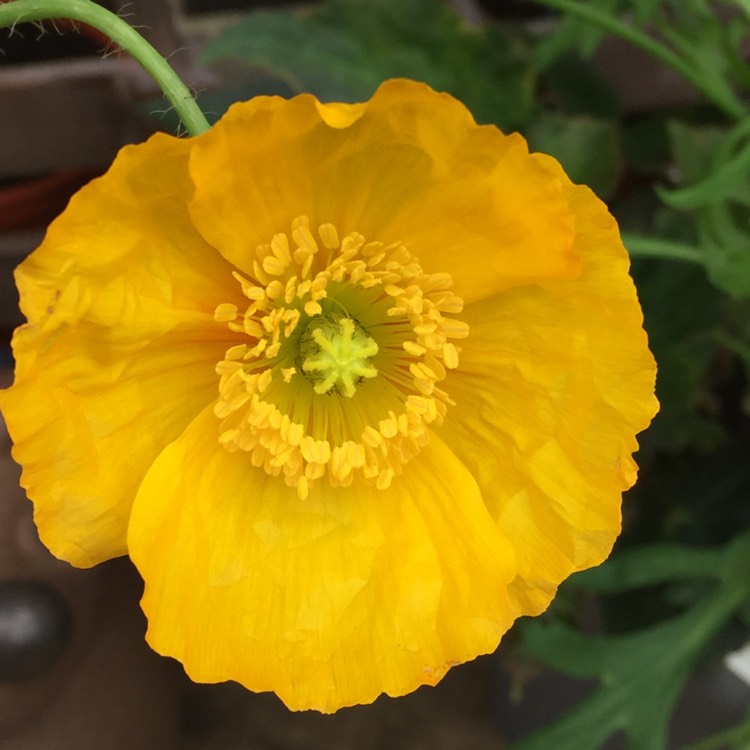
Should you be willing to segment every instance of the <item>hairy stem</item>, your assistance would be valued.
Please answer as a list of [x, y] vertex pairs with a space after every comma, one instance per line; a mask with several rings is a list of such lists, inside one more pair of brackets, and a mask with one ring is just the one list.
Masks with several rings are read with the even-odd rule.
[[40, 21], [58, 18], [79, 21], [96, 28], [136, 59], [158, 84], [166, 97], [174, 107], [189, 134], [195, 136], [209, 129], [209, 124], [197, 104], [192, 94], [161, 54], [133, 28], [117, 15], [88, 0], [14, 0], [0, 5], [0, 27], [12, 27], [19, 23]]

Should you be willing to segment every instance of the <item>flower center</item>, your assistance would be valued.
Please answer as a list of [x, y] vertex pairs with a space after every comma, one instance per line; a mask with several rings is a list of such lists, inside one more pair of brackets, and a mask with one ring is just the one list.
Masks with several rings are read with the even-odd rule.
[[332, 486], [347, 486], [356, 480], [385, 488], [429, 439], [429, 427], [441, 423], [451, 399], [438, 385], [457, 364], [460, 350], [451, 340], [468, 336], [468, 325], [450, 316], [463, 310], [462, 300], [451, 291], [453, 281], [448, 273], [425, 274], [416, 259], [402, 243], [366, 242], [363, 236], [354, 232], [341, 239], [331, 223], [319, 227], [317, 240], [304, 216], [293, 221], [291, 235], [277, 234], [268, 245], [256, 247], [250, 278], [234, 273], [249, 304], [243, 312], [232, 303], [219, 304], [214, 315], [239, 337], [216, 368], [220, 377], [216, 416], [221, 420], [219, 441], [228, 450], [249, 452], [251, 462], [273, 476], [279, 475], [304, 498], [317, 481], [326, 481]]
[[318, 315], [311, 319], [300, 338], [298, 361], [302, 362], [301, 369], [312, 384], [315, 393], [320, 394], [329, 392], [340, 393], [349, 398], [353, 397], [356, 391], [356, 387], [363, 379], [376, 377], [378, 371], [372, 364], [371, 358], [378, 352], [378, 345], [366, 332], [358, 322], [352, 318], [333, 315]]

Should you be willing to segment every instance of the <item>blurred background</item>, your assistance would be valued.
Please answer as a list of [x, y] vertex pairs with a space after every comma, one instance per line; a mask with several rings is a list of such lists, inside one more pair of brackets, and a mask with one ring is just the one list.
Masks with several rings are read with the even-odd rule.
[[[574, 181], [588, 184], [609, 206], [622, 226], [659, 371], [657, 393], [663, 408], [641, 441], [639, 485], [625, 497], [623, 534], [608, 564], [570, 579], [544, 617], [518, 624], [494, 654], [454, 669], [438, 687], [327, 716], [289, 713], [274, 696], [249, 694], [237, 685], [193, 686], [177, 664], [153, 655], [144, 644], [138, 576], [123, 559], [83, 572], [52, 559], [38, 541], [3, 429], [0, 444], [0, 750], [201, 750], [337, 748], [571, 750], [741, 750], [750, 748], [750, 649], [743, 652], [750, 630], [750, 166], [750, 4], [745, 0], [545, 0], [326, 0], [319, 4], [237, 0], [108, 0], [100, 3], [134, 23], [197, 92], [200, 105], [212, 122], [234, 101], [258, 94], [312, 92], [324, 100], [364, 101], [386, 77], [403, 76], [424, 81], [463, 100], [481, 122], [524, 133], [533, 149], [556, 155]], [[60, 21], [0, 31], [0, 366], [3, 386], [11, 380], [10, 334], [21, 321], [11, 270], [34, 247], [75, 190], [107, 168], [119, 148], [158, 130], [179, 132], [179, 123], [148, 76], [95, 29]]]

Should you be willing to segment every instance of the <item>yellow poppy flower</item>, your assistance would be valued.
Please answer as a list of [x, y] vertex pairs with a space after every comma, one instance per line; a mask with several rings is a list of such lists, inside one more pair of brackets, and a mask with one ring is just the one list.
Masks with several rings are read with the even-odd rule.
[[255, 691], [275, 691], [290, 708], [327, 711], [436, 683], [451, 666], [492, 651], [517, 617], [544, 611], [563, 578], [605, 559], [619, 530], [621, 493], [635, 481], [635, 437], [655, 413], [654, 365], [615, 221], [589, 190], [572, 184], [552, 157], [529, 153], [523, 138], [478, 126], [460, 103], [417, 82], [391, 81], [363, 105], [322, 104], [310, 96], [258, 99], [235, 105], [207, 134], [184, 140], [161, 134], [122, 150], [106, 175], [82, 189], [16, 274], [27, 323], [15, 333], [16, 381], [0, 398], [42, 538], [55, 555], [83, 567], [128, 552], [145, 580], [144, 606], [152, 648], [181, 660], [196, 681], [236, 680]]

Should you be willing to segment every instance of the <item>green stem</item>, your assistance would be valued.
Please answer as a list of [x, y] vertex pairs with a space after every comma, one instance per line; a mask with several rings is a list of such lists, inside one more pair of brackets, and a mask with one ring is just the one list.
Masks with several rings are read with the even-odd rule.
[[159, 52], [136, 31], [117, 15], [88, 0], [14, 0], [0, 5], [0, 27], [11, 27], [24, 22], [36, 22], [55, 18], [79, 21], [96, 28], [136, 59], [158, 84], [175, 109], [189, 134], [195, 136], [209, 129], [210, 125], [196, 103], [192, 94]]
[[677, 72], [684, 77], [728, 115], [735, 119], [742, 119], [746, 113], [744, 106], [728, 91], [718, 90], [705, 79], [703, 72], [700, 68], [692, 65], [668, 47], [636, 28], [603, 11], [595, 9], [592, 3], [583, 3], [576, 0], [538, 0], [543, 4], [595, 25], [626, 40], [639, 47]]
[[666, 259], [680, 260], [705, 266], [705, 257], [699, 248], [675, 241], [648, 236], [624, 233], [621, 238], [631, 256], [636, 257], [650, 257]]

